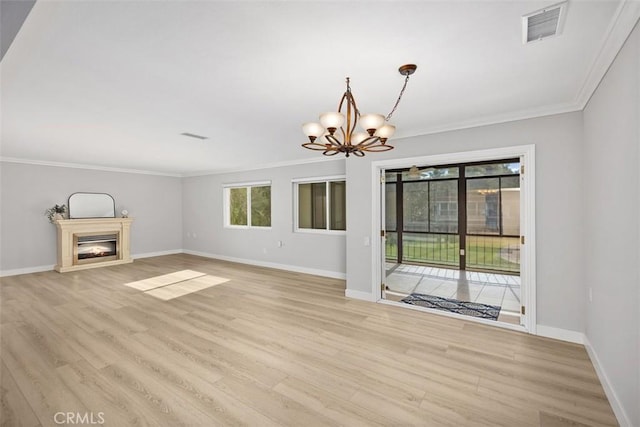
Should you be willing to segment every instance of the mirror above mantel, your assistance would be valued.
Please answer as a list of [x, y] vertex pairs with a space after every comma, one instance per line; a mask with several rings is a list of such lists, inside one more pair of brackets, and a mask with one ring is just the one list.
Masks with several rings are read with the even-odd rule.
[[69, 219], [92, 218], [115, 218], [115, 203], [113, 198], [111, 195], [104, 193], [98, 193], [78, 192], [73, 194], [68, 198]]

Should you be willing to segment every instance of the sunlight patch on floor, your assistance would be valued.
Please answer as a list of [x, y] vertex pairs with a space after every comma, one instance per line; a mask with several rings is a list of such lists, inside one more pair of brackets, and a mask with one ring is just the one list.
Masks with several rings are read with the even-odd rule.
[[137, 281], [124, 284], [126, 286], [143, 291], [145, 291], [169, 285], [198, 277], [205, 276], [205, 273], [203, 273], [191, 270], [183, 270], [181, 271]]
[[144, 292], [147, 294], [166, 301], [206, 289], [229, 281], [229, 279], [213, 276], [206, 275], [201, 277], [154, 289]]
[[184, 270], [173, 273], [154, 277], [139, 281], [123, 284], [126, 286], [142, 291], [146, 294], [165, 301], [203, 290], [229, 281], [231, 279], [208, 275], [196, 271], [188, 270]]

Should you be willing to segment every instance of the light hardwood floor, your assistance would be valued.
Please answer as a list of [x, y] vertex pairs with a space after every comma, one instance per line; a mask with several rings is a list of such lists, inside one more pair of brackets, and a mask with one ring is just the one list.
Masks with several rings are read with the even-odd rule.
[[[0, 287], [1, 305], [1, 425], [6, 426], [54, 425], [60, 411], [89, 416], [110, 426], [344, 425], [509, 426], [616, 425], [616, 421], [584, 348], [576, 345], [406, 309], [344, 298], [344, 281], [223, 262], [187, 255], [175, 255], [137, 260], [132, 264], [62, 274], [49, 272], [2, 278]], [[187, 269], [230, 279], [225, 283], [166, 302], [123, 284]]]

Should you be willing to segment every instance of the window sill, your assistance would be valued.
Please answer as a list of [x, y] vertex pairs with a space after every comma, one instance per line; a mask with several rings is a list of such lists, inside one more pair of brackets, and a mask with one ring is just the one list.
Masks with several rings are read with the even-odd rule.
[[302, 229], [296, 228], [293, 233], [308, 234], [333, 235], [338, 236], [342, 236], [346, 235], [346, 230], [336, 230], [316, 229]]
[[270, 230], [273, 228], [270, 226], [251, 226], [231, 225], [226, 225], [223, 227], [227, 229], [242, 230]]

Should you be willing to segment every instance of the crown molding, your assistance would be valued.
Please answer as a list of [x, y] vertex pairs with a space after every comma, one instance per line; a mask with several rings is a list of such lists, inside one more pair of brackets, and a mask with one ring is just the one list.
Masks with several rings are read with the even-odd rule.
[[236, 168], [218, 169], [206, 171], [201, 171], [181, 174], [184, 177], [193, 177], [211, 175], [227, 174], [229, 173], [250, 171], [268, 169], [317, 163], [324, 162], [336, 161], [340, 160], [344, 161], [344, 157], [332, 156], [334, 157], [325, 157], [293, 160], [269, 163], [266, 163], [253, 166], [249, 166]]
[[177, 177], [181, 177], [182, 175], [178, 173], [169, 173], [153, 171], [119, 168], [84, 164], [57, 162], [37, 160], [17, 158], [7, 157], [0, 157], [0, 162], [11, 163], [56, 167], [82, 169], [103, 171], [110, 172], [136, 174]]
[[640, 19], [640, 3], [636, 0], [622, 0], [616, 11], [607, 31], [602, 41], [601, 46], [589, 69], [586, 77], [576, 97], [575, 104], [579, 106], [581, 111], [585, 108], [589, 100], [599, 85], [627, 39]]
[[216, 169], [216, 170], [180, 173], [173, 173], [120, 168], [84, 164], [57, 162], [28, 159], [8, 157], [0, 157], [0, 162], [45, 166], [71, 168], [103, 171], [110, 172], [175, 177], [179, 178], [223, 174], [238, 172], [267, 169], [331, 161], [344, 160], [344, 158], [335, 156], [337, 158], [314, 158], [268, 163], [252, 166], [237, 168]]
[[565, 103], [552, 106], [538, 107], [519, 111], [486, 116], [464, 121], [454, 122], [441, 126], [426, 128], [419, 131], [408, 134], [401, 133], [397, 136], [393, 138], [394, 141], [414, 137], [468, 129], [532, 119], [548, 116], [581, 111], [582, 109], [579, 105], [572, 103]]

